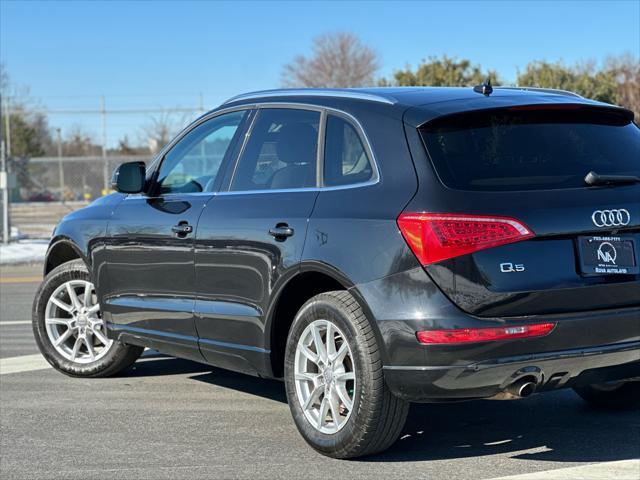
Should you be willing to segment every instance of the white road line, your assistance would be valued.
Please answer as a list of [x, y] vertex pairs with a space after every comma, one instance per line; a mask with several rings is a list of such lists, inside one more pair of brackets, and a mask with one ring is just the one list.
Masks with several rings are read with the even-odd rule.
[[552, 470], [495, 478], [491, 480], [595, 480], [611, 479], [622, 480], [638, 480], [640, 477], [640, 460], [634, 459], [632, 460], [627, 460], [608, 462]]
[[0, 358], [0, 375], [26, 372], [51, 368], [51, 366], [44, 358], [41, 354], [35, 354], [31, 355], [4, 358]]
[[11, 325], [17, 325], [30, 324], [33, 322], [30, 320], [25, 320], [21, 321], [0, 321], [0, 326]]

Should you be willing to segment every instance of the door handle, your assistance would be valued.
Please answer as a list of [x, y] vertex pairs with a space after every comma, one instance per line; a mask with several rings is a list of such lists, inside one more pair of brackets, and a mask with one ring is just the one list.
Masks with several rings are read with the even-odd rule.
[[182, 221], [175, 225], [171, 228], [172, 232], [176, 234], [177, 236], [182, 237], [192, 233], [193, 229], [194, 228], [185, 221]]
[[287, 224], [279, 224], [275, 227], [270, 229], [269, 234], [277, 239], [286, 239], [287, 237], [291, 237], [294, 233], [294, 229], [290, 228]]

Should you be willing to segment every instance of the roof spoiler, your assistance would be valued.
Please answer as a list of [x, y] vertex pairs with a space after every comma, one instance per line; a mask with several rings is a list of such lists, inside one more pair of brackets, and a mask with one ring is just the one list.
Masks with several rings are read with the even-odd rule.
[[528, 91], [545, 93], [561, 95], [579, 98], [583, 98], [582, 96], [574, 92], [566, 90], [549, 88], [518, 86], [515, 87], [511, 86], [497, 86], [499, 87], [492, 87], [496, 89], [507, 90], [513, 90]]

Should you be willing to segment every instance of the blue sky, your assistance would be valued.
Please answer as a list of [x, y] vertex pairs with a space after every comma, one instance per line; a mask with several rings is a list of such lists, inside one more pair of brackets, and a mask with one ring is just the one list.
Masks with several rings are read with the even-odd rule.
[[[0, 56], [14, 83], [28, 85], [34, 97], [51, 110], [98, 109], [100, 95], [106, 96], [107, 108], [149, 108], [198, 105], [200, 93], [208, 110], [236, 93], [280, 86], [281, 66], [297, 54], [308, 54], [313, 37], [328, 31], [347, 30], [355, 33], [380, 53], [382, 64], [380, 75], [388, 76], [395, 69], [416, 64], [425, 57], [445, 54], [474, 61], [486, 68], [496, 69], [506, 81], [515, 81], [517, 69], [534, 59], [574, 61], [603, 59], [606, 55], [627, 52], [640, 57], [640, 0], [598, 2], [594, 1], [480, 2], [179, 2], [175, 1], [43, 2], [0, 0]], [[108, 120], [108, 140], [111, 145], [125, 134], [135, 140], [148, 115], [111, 115]], [[73, 124], [82, 124], [85, 130], [100, 138], [100, 122], [96, 115], [50, 115], [50, 124], [68, 131]]]

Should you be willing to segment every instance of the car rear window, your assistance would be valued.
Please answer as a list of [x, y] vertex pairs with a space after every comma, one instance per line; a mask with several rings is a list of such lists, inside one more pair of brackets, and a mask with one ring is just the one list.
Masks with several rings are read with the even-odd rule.
[[625, 115], [612, 110], [567, 105], [554, 107], [528, 106], [451, 115], [431, 122], [420, 130], [429, 155], [442, 182], [451, 188], [466, 190], [498, 191], [576, 188], [585, 186], [584, 177], [592, 170], [601, 175], [640, 175], [640, 129]]

